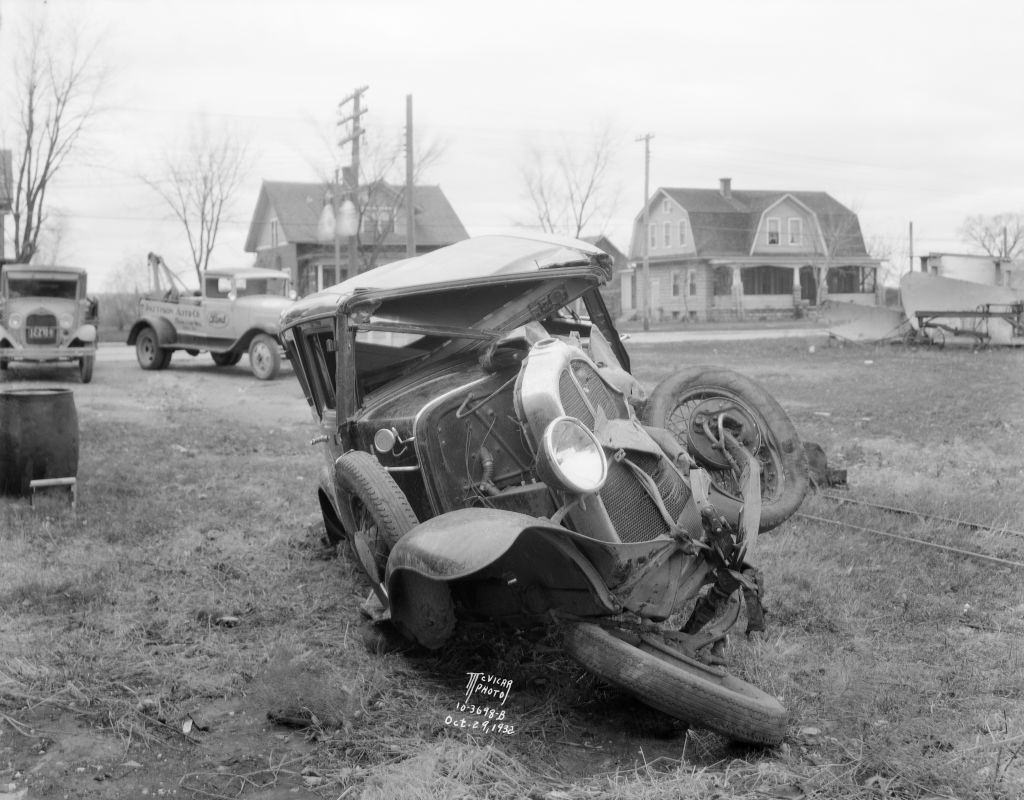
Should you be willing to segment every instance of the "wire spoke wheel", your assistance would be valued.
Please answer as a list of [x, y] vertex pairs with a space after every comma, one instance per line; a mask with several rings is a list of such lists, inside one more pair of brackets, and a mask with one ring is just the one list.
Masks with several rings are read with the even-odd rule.
[[644, 421], [649, 425], [667, 429], [709, 474], [716, 496], [711, 499], [723, 514], [738, 517], [743, 500], [734, 456], [728, 452], [728, 442], [737, 442], [755, 456], [759, 464], [762, 504], [759, 530], [763, 532], [778, 526], [798, 509], [809, 486], [807, 462], [803, 447], [792, 423], [774, 398], [757, 383], [731, 370], [708, 367], [698, 367], [668, 376], [654, 390], [644, 412]]

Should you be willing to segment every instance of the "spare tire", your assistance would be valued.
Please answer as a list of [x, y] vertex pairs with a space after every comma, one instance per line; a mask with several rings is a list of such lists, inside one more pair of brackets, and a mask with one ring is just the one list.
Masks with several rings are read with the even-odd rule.
[[735, 430], [737, 437], [760, 461], [762, 500], [759, 530], [763, 532], [778, 526], [797, 511], [809, 487], [808, 467], [804, 450], [794, 426], [776, 400], [756, 382], [731, 370], [704, 366], [681, 371], [667, 377], [653, 391], [643, 414], [646, 425], [669, 430], [711, 477], [713, 486], [712, 503], [730, 519], [737, 519], [742, 500], [733, 470], [717, 455], [703, 431], [702, 421], [723, 416]]

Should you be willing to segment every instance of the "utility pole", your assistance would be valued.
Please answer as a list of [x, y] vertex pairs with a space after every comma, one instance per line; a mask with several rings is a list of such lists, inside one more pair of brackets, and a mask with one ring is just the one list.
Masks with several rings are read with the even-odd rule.
[[411, 94], [406, 96], [406, 141], [405, 145], [406, 163], [406, 188], [405, 192], [406, 218], [406, 257], [413, 257], [416, 253], [416, 246], [414, 206], [414, 164], [413, 141], [413, 100]]
[[913, 233], [913, 222], [910, 220], [909, 225], [908, 239], [909, 243], [909, 271], [914, 272], [914, 265], [913, 244], [914, 240]]
[[332, 211], [334, 222], [334, 232], [333, 237], [335, 271], [332, 282], [325, 285], [332, 285], [341, 281], [340, 262], [340, 239], [341, 235], [338, 217], [340, 189], [339, 174], [340, 170], [336, 168], [334, 174], [334, 186], [331, 199]]
[[361, 86], [338, 103], [338, 111], [340, 115], [348, 103], [352, 102], [352, 112], [349, 116], [340, 118], [337, 124], [340, 127], [351, 121], [352, 125], [348, 134], [338, 142], [339, 148], [351, 142], [351, 153], [350, 198], [356, 210], [357, 226], [355, 233], [349, 236], [348, 245], [348, 261], [350, 272], [350, 277], [360, 272], [358, 249], [359, 225], [362, 215], [359, 211], [359, 164], [361, 135], [366, 131], [361, 127], [360, 117], [368, 110], [361, 107], [361, 98], [369, 86]]
[[651, 322], [651, 304], [650, 300], [651, 288], [649, 256], [650, 235], [649, 230], [649, 184], [650, 162], [650, 141], [654, 135], [650, 133], [646, 133], [635, 140], [644, 142], [644, 157], [645, 161], [644, 182], [644, 201], [642, 230], [643, 248], [642, 275], [643, 291], [642, 314], [643, 330], [649, 330]]

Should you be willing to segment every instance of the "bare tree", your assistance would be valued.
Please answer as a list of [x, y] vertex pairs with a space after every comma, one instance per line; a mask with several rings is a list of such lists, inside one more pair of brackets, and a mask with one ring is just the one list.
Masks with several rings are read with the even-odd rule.
[[534, 144], [529, 147], [521, 172], [526, 195], [532, 207], [536, 222], [545, 232], [563, 234], [578, 237], [598, 218], [602, 227], [613, 211], [619, 193], [607, 183], [615, 157], [618, 138], [609, 124], [594, 130], [587, 146], [581, 148], [564, 138], [553, 149]]
[[20, 262], [30, 262], [37, 253], [40, 236], [47, 224], [48, 192], [55, 178], [80, 143], [84, 132], [100, 111], [98, 100], [107, 81], [107, 71], [97, 56], [98, 41], [86, 41], [79, 26], [69, 20], [59, 31], [51, 27], [45, 13], [33, 19], [18, 40], [14, 71], [15, 81], [15, 104], [17, 109], [14, 190], [12, 215], [14, 223], [14, 259]]
[[1024, 255], [1024, 214], [1006, 212], [990, 216], [978, 215], [967, 217], [959, 230], [959, 235], [963, 241], [982, 250], [986, 254], [995, 258], [1012, 260]]
[[250, 167], [249, 147], [246, 140], [225, 128], [213, 133], [204, 119], [192, 129], [186, 146], [180, 151], [169, 150], [165, 155], [160, 176], [142, 176], [142, 180], [162, 198], [185, 229], [195, 270], [201, 284], [215, 246], [222, 221]]
[[138, 256], [125, 256], [121, 263], [106, 279], [100, 305], [102, 319], [106, 327], [115, 327], [119, 331], [123, 331], [137, 316], [139, 299], [143, 290], [138, 277], [146, 274], [146, 266]]

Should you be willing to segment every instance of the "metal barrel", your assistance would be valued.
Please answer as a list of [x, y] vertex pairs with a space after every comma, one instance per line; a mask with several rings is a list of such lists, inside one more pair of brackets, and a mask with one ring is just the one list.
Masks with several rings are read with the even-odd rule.
[[30, 481], [40, 479], [77, 477], [79, 446], [78, 418], [72, 390], [65, 388], [30, 388], [26, 389], [7, 389], [0, 391], [0, 494], [22, 496], [30, 495]]

